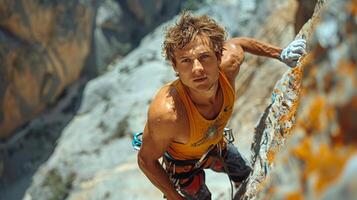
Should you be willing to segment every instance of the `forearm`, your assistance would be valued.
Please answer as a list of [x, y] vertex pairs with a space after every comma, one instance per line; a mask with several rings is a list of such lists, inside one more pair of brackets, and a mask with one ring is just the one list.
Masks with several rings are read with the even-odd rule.
[[282, 48], [274, 46], [270, 44], [259, 41], [251, 38], [241, 37], [239, 38], [233, 38], [232, 40], [235, 44], [240, 45], [243, 49], [245, 51], [255, 55], [268, 57], [273, 58], [280, 59], [280, 55], [282, 51]]
[[168, 199], [182, 199], [181, 195], [177, 192], [165, 171], [158, 161], [145, 161], [139, 158], [139, 162], [138, 163], [140, 168], [152, 183], [162, 192], [163, 192]]

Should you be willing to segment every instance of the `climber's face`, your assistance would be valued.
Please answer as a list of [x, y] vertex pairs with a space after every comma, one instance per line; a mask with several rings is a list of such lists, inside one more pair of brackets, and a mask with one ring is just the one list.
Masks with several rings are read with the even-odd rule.
[[207, 36], [198, 35], [194, 40], [181, 49], [179, 49], [174, 52], [175, 58], [174, 70], [178, 73], [179, 77], [183, 84], [191, 89], [198, 91], [204, 91], [208, 90], [217, 83], [219, 75], [219, 67], [221, 60], [217, 56], [209, 39]]

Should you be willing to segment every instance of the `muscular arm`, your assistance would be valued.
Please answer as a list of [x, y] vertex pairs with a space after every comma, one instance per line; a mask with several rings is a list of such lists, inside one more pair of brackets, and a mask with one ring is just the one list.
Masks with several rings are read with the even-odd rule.
[[274, 46], [270, 44], [259, 41], [251, 38], [242, 37], [238, 38], [233, 38], [226, 42], [232, 43], [232, 44], [241, 46], [243, 50], [250, 53], [255, 55], [262, 56], [279, 59], [280, 55], [282, 51], [282, 48]]
[[279, 59], [282, 51], [282, 48], [271, 45], [251, 38], [240, 37], [238, 38], [234, 38], [230, 39], [225, 42], [223, 54], [222, 58], [221, 67], [229, 79], [234, 88], [234, 79], [238, 74], [240, 66], [244, 59], [244, 51], [255, 55], [262, 56]]
[[172, 117], [172, 113], [157, 113], [161, 111], [154, 111], [157, 109], [157, 105], [151, 105], [149, 110], [148, 121], [144, 130], [143, 138], [143, 142], [140, 150], [138, 156], [138, 164], [140, 168], [148, 178], [156, 187], [162, 191], [169, 200], [184, 200], [184, 198], [177, 192], [165, 171], [160, 164], [158, 160], [164, 153], [166, 149], [170, 142], [174, 140], [174, 137], [172, 133], [174, 122]]

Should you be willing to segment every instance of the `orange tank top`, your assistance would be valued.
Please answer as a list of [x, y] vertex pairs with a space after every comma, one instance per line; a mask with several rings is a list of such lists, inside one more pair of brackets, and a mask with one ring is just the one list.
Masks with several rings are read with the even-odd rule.
[[174, 142], [171, 143], [166, 151], [174, 158], [180, 160], [194, 159], [198, 159], [213, 145], [223, 142], [223, 131], [232, 113], [235, 100], [235, 93], [233, 89], [227, 79], [223, 72], [219, 72], [219, 82], [223, 95], [223, 104], [221, 110], [215, 119], [209, 120], [205, 119], [199, 112], [194, 104], [188, 95], [182, 83], [179, 79], [170, 84], [177, 90], [180, 97], [185, 107], [189, 122], [190, 130], [190, 134], [189, 141], [185, 144]]

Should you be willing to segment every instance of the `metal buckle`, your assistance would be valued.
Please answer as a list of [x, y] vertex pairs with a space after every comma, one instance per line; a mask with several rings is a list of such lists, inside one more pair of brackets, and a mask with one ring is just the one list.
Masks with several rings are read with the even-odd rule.
[[228, 142], [229, 143], [230, 143], [234, 142], [234, 138], [233, 134], [232, 129], [228, 128], [224, 128], [223, 134], [226, 139]]

